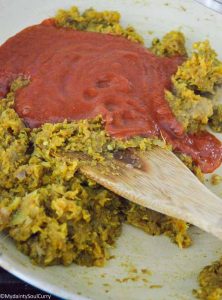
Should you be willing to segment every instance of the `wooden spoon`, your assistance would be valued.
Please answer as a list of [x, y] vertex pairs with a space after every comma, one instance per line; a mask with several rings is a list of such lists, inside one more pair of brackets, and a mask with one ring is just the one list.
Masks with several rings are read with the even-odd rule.
[[81, 172], [103, 186], [121, 196], [131, 201], [140, 205], [167, 215], [180, 219], [197, 226], [207, 232], [211, 233], [222, 240], [222, 200], [206, 188], [180, 160], [170, 151], [157, 148], [157, 149], [147, 152], [141, 152], [131, 155], [126, 153], [117, 156], [111, 163], [119, 168], [117, 176], [111, 173], [107, 174], [103, 172], [104, 167], [100, 166], [85, 166], [81, 167]]

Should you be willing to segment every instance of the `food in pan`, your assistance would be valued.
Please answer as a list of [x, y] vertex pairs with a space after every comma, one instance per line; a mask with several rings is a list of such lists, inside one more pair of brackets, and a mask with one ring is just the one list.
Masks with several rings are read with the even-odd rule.
[[[62, 264], [67, 265], [73, 263], [89, 266], [102, 266], [109, 257], [109, 248], [121, 233], [121, 227], [124, 222], [137, 227], [152, 235], [165, 234], [182, 248], [192, 245], [188, 230], [189, 225], [184, 222], [144, 208], [118, 196], [82, 175], [79, 168], [84, 161], [79, 161], [66, 154], [79, 151], [90, 158], [92, 164], [103, 164], [107, 169], [106, 158], [111, 158], [116, 152], [134, 148], [147, 151], [155, 147], [168, 148], [175, 152], [182, 161], [202, 180], [204, 173], [212, 172], [222, 163], [222, 143], [206, 129], [207, 124], [220, 133], [222, 122], [222, 108], [214, 99], [216, 89], [222, 82], [222, 65], [208, 41], [195, 43], [191, 54], [187, 53], [184, 34], [173, 31], [165, 35], [162, 40], [154, 39], [149, 48], [144, 47], [143, 39], [132, 27], [124, 28], [120, 25], [120, 13], [110, 11], [100, 12], [90, 9], [81, 14], [75, 6], [69, 10], [60, 10], [54, 18], [45, 20], [40, 24], [26, 28], [3, 44], [0, 48], [0, 188], [0, 229], [6, 231], [15, 242], [20, 250], [31, 258], [33, 262], [42, 265]], [[220, 279], [205, 280], [206, 276], [215, 274], [220, 263], [216, 263], [216, 268], [212, 267], [205, 269], [200, 276], [201, 289], [195, 294], [202, 299], [221, 299], [216, 297], [221, 294]]]

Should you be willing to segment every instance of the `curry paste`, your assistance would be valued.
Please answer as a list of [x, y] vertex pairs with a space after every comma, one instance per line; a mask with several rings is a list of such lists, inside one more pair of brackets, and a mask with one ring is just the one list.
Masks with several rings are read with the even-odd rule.
[[111, 136], [118, 138], [128, 138], [134, 136], [155, 137], [162, 137], [172, 145], [174, 150], [191, 156], [194, 162], [200, 167], [203, 172], [211, 172], [220, 165], [222, 158], [222, 149], [221, 144], [214, 136], [207, 132], [203, 132], [196, 134], [186, 134], [182, 125], [175, 117], [165, 97], [165, 90], [171, 89], [171, 77], [177, 70], [178, 66], [185, 60], [185, 56], [163, 57], [157, 56], [140, 44], [128, 40], [123, 37], [90, 32], [79, 31], [56, 27], [53, 22], [49, 21], [27, 28], [8, 40], [0, 49], [0, 96], [2, 97], [6, 95], [10, 82], [21, 74], [30, 79], [30, 84], [16, 92], [15, 109], [19, 115], [30, 128], [37, 127], [47, 122], [54, 123], [58, 122], [92, 118], [102, 114], [105, 123], [105, 127]]

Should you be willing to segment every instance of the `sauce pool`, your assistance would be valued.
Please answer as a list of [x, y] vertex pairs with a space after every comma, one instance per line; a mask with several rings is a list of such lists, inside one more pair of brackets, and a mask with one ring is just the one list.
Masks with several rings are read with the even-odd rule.
[[177, 121], [164, 97], [164, 89], [171, 89], [171, 77], [176, 71], [178, 66], [184, 61], [184, 57], [157, 57], [141, 45], [130, 41], [122, 37], [90, 32], [85, 32], [62, 28], [57, 28], [48, 21], [25, 29], [10, 39], [0, 47], [0, 97], [4, 97], [7, 93], [11, 82], [19, 76], [23, 75], [31, 79], [29, 85], [17, 91], [15, 102], [15, 110], [30, 128], [38, 127], [47, 122], [54, 123], [58, 122], [92, 118], [101, 114], [105, 122], [105, 127], [109, 134], [116, 138], [127, 138], [139, 135], [146, 137], [162, 136], [173, 146], [174, 150], [191, 156], [196, 164], [200, 166], [202, 172], [211, 172], [220, 165], [222, 158], [222, 149], [220, 141], [208, 132], [203, 132], [196, 134], [186, 134], [181, 124]]

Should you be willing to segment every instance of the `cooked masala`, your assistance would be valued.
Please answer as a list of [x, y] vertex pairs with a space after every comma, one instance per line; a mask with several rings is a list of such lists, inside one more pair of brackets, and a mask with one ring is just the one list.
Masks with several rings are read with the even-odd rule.
[[[28, 27], [4, 43], [0, 48], [0, 192], [0, 229], [6, 231], [21, 251], [30, 257], [33, 262], [44, 266], [56, 264], [68, 265], [74, 262], [81, 265], [92, 266], [102, 266], [110, 256], [109, 249], [121, 233], [122, 224], [127, 223], [137, 227], [152, 235], [165, 234], [181, 248], [190, 246], [192, 242], [188, 232], [189, 224], [140, 206], [120, 197], [84, 176], [79, 169], [83, 163], [102, 164], [107, 168], [106, 161], [114, 156], [116, 152], [131, 149], [146, 151], [158, 147], [171, 149], [203, 181], [203, 173], [213, 172], [222, 162], [222, 147], [220, 141], [206, 129], [207, 124], [220, 133], [222, 126], [222, 110], [219, 104], [213, 100], [217, 88], [222, 82], [222, 65], [208, 41], [194, 43], [192, 53], [188, 55], [185, 45], [185, 38], [182, 33], [173, 31], [167, 34], [161, 39], [154, 39], [149, 49], [143, 45], [143, 39], [132, 27], [122, 28], [119, 12], [87, 10], [81, 14], [75, 6], [68, 10], [60, 10], [54, 18], [45, 20], [40, 24]], [[219, 300], [222, 294], [220, 269], [222, 268], [221, 262], [217, 262], [213, 266], [204, 268], [199, 277], [200, 289], [194, 293], [201, 299]], [[83, 161], [64, 154], [76, 152], [86, 155], [90, 160]]]

